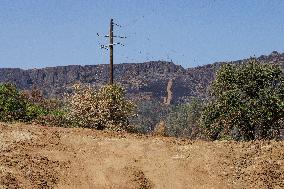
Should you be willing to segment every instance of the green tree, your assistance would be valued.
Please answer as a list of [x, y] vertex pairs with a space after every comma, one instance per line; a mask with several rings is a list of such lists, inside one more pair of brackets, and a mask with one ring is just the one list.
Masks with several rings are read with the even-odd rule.
[[209, 137], [213, 139], [219, 139], [223, 137], [227, 137], [239, 140], [270, 139], [279, 135], [279, 131], [282, 126], [280, 123], [283, 118], [284, 112], [284, 86], [282, 73], [278, 65], [272, 64], [262, 64], [253, 59], [251, 59], [248, 63], [238, 64], [239, 65], [226, 64], [217, 72], [216, 79], [213, 83], [212, 88], [212, 99], [205, 108], [202, 114], [202, 125], [204, 126]]
[[183, 104], [176, 106], [172, 107], [172, 108], [167, 116], [166, 121], [166, 129], [167, 135], [172, 136], [179, 137], [196, 138], [199, 133], [198, 128], [199, 121], [201, 114], [202, 108], [202, 104], [200, 100], [194, 99], [189, 103], [187, 104]]
[[15, 120], [24, 121], [30, 121], [42, 116], [46, 115], [48, 112], [44, 107], [39, 104], [36, 104], [28, 100], [23, 93], [19, 92], [15, 86], [11, 84], [6, 83], [4, 84], [0, 84], [0, 121], [17, 121]]
[[10, 121], [24, 119], [25, 117], [26, 108], [26, 104], [24, 100], [22, 99], [20, 94], [14, 85], [10, 84], [1, 84], [0, 87], [0, 121]]

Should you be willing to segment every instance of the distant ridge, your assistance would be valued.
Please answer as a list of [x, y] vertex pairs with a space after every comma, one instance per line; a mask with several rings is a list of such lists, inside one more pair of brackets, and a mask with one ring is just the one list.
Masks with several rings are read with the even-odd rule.
[[[127, 90], [127, 94], [129, 98], [140, 99], [154, 99], [163, 102], [168, 94], [167, 87], [170, 80], [171, 82], [171, 103], [174, 104], [187, 101], [193, 97], [206, 98], [207, 96], [208, 87], [213, 80], [216, 72], [222, 64], [227, 63], [228, 62], [218, 62], [198, 67], [185, 69], [181, 66], [177, 65], [172, 62], [162, 61], [149, 61], [151, 62], [139, 63], [130, 63], [116, 64], [114, 67], [115, 71], [114, 74], [115, 82], [122, 84]], [[90, 84], [96, 87], [106, 84], [108, 73], [108, 65], [103, 65], [88, 65], [84, 66], [76, 65], [52, 67], [37, 69], [31, 69], [25, 70], [17, 68], [0, 68], [0, 82], [8, 82], [13, 83], [19, 88], [23, 90], [28, 90], [35, 87], [43, 91], [43, 94], [48, 97], [60, 97], [66, 92], [70, 92], [72, 85], [77, 82]], [[274, 51], [268, 56], [263, 55], [257, 58], [260, 61], [264, 63], [278, 63], [284, 70], [284, 53], [279, 53]], [[234, 61], [230, 63], [239, 63], [249, 60], [245, 59], [243, 60]]]

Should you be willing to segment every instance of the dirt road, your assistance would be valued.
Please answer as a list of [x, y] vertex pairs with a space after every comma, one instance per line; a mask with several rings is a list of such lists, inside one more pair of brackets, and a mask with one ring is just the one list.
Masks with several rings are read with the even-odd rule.
[[104, 132], [87, 129], [46, 127], [33, 125], [14, 124], [10, 125], [1, 123], [0, 128], [0, 188], [68, 188], [72, 189], [103, 188], [164, 188], [175, 189], [184, 188], [191, 189], [254, 188], [284, 188], [284, 142], [273, 142], [269, 141], [240, 143], [234, 142], [214, 142], [179, 140], [172, 138], [144, 136], [122, 133]]

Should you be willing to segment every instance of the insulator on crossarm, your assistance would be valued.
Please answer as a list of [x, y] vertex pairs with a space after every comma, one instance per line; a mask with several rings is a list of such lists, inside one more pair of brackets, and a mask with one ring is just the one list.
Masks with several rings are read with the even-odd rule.
[[119, 27], [123, 27], [121, 25], [114, 23], [114, 25], [118, 26]]

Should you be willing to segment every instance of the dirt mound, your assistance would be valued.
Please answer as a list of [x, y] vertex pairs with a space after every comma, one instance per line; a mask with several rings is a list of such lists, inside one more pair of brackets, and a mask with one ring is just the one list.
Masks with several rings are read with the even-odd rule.
[[129, 181], [125, 184], [128, 184], [128, 187], [131, 188], [147, 189], [151, 189], [153, 186], [152, 182], [146, 177], [144, 172], [140, 169], [137, 167], [126, 167], [125, 169], [127, 174], [129, 175]]
[[103, 188], [139, 188], [143, 189], [156, 188], [205, 188], [214, 188], [218, 189], [227, 188], [284, 188], [284, 142], [268, 141], [242, 142], [242, 143], [223, 141], [214, 142], [179, 140], [173, 138], [142, 136], [124, 133], [103, 132], [87, 129], [69, 129], [17, 124], [10, 125], [0, 124], [0, 188]]
[[38, 149], [43, 147], [52, 146], [52, 143], [48, 143], [40, 142], [37, 135], [29, 131], [29, 128], [23, 130], [16, 127], [12, 127], [7, 125], [1, 125], [1, 141], [4, 147], [6, 148], [2, 148], [0, 152], [0, 185], [3, 188], [52, 188], [58, 183], [59, 177], [61, 171], [68, 168], [68, 162], [63, 162], [55, 161], [49, 158], [38, 153]]
[[229, 179], [231, 185], [238, 185], [242, 188], [284, 188], [284, 142], [266, 141], [253, 142], [241, 143], [233, 143], [229, 145], [230, 147], [226, 157], [222, 159], [223, 167], [233, 167], [230, 169], [226, 169], [228, 173], [225, 173], [231, 177], [224, 175], [223, 176]]

